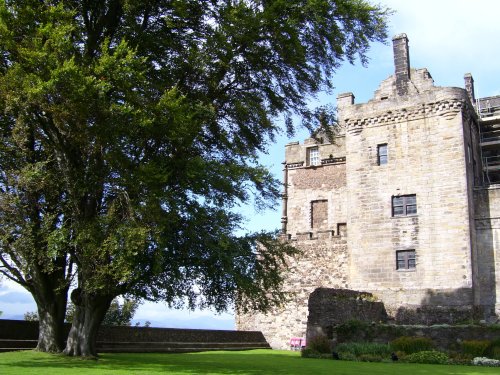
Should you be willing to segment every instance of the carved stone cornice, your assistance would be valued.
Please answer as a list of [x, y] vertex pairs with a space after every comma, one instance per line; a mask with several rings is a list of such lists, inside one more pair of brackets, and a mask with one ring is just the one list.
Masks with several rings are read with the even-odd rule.
[[303, 166], [304, 162], [302, 161], [300, 162], [298, 162], [286, 164], [286, 168], [289, 169], [299, 168]]
[[465, 101], [456, 99], [452, 100], [449, 99], [430, 103], [426, 103], [416, 106], [384, 111], [374, 116], [361, 117], [355, 118], [348, 118], [344, 120], [349, 133], [354, 134], [360, 133], [363, 127], [367, 127], [378, 126], [405, 121], [416, 120], [431, 116], [439, 116], [447, 118], [453, 118], [466, 106]]
[[321, 159], [321, 165], [335, 164], [344, 163], [345, 163], [346, 159], [346, 157], [331, 157], [333, 158]]

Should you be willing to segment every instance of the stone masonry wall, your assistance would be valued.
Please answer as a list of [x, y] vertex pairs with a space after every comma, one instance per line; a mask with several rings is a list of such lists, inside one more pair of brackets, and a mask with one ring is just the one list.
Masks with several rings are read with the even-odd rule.
[[353, 320], [381, 323], [387, 321], [387, 315], [383, 303], [374, 300], [370, 293], [356, 291], [345, 289], [318, 288], [310, 295], [308, 304], [307, 339], [308, 342], [315, 337], [320, 336], [324, 336], [332, 339], [334, 328], [339, 325]]
[[[337, 101], [340, 134], [332, 144], [312, 137], [301, 144], [294, 142], [286, 146], [285, 188], [282, 223], [283, 234], [305, 252], [303, 256], [290, 262], [286, 289], [294, 295], [286, 306], [269, 314], [239, 317], [239, 329], [261, 329], [272, 347], [286, 347], [290, 337], [304, 335], [309, 294], [317, 287], [344, 288], [369, 292], [384, 303], [387, 313], [399, 322], [432, 324], [441, 322], [452, 323], [500, 313], [500, 188], [479, 189], [483, 182], [480, 145], [479, 120], [472, 105], [470, 92], [460, 88], [436, 87], [428, 69], [410, 69], [407, 35], [401, 34], [394, 38], [395, 73], [380, 84], [373, 98], [366, 103], [355, 104], [353, 93], [340, 94]], [[405, 215], [393, 215], [393, 198], [416, 199], [416, 211]], [[402, 251], [407, 255], [415, 253], [415, 266], [398, 267], [397, 254]], [[378, 150], [387, 150], [387, 162], [379, 166]], [[318, 152], [321, 163], [316, 165]]]
[[[157, 328], [149, 327], [113, 326], [101, 326], [98, 330], [97, 347], [98, 352], [167, 352], [213, 350], [231, 350], [269, 347], [261, 332], [253, 331], [240, 331], [193, 329]], [[0, 319], [0, 351], [24, 350], [36, 347], [38, 336], [38, 329], [39, 325], [37, 321], [7, 320]], [[64, 327], [65, 336], [69, 333], [72, 324], [66, 323]]]
[[[337, 223], [346, 223], [346, 202], [345, 163], [338, 163], [329, 165], [315, 167], [292, 169], [288, 171], [288, 224], [287, 233], [293, 238], [299, 233], [317, 230], [333, 230], [337, 234]], [[313, 221], [313, 208], [325, 211], [322, 218], [317, 217], [316, 227]]]
[[475, 219], [476, 233], [478, 278], [476, 286], [478, 297], [482, 305], [489, 306], [494, 309], [497, 315], [500, 316], [500, 186], [495, 185], [488, 188], [479, 188], [474, 191], [475, 204], [476, 208], [476, 215]]
[[[466, 110], [467, 95], [464, 89], [435, 88], [417, 96], [386, 98], [383, 103], [372, 101], [368, 103], [341, 108], [341, 114], [346, 123], [346, 176], [349, 208], [347, 226], [349, 231], [348, 244], [350, 255], [350, 285], [352, 289], [369, 291], [383, 300], [389, 312], [395, 313], [397, 308], [403, 305], [415, 306], [443, 303], [450, 306], [473, 304], [470, 235], [463, 135], [462, 112]], [[417, 214], [398, 217], [392, 216], [392, 196], [416, 194]], [[397, 250], [416, 250], [416, 268], [412, 270], [396, 270], [396, 254]], [[388, 164], [377, 165], [377, 148], [379, 144], [388, 144]]]
[[317, 287], [348, 288], [347, 271], [348, 261], [345, 237], [337, 236], [332, 237], [327, 233], [320, 233], [311, 240], [308, 235], [299, 235], [297, 240], [293, 241], [298, 248], [302, 250], [302, 254], [294, 259], [290, 259], [286, 273], [285, 291], [290, 292], [290, 299], [288, 303], [280, 308], [276, 308], [267, 314], [255, 313], [244, 315], [236, 315], [236, 325], [238, 330], [257, 330], [262, 331], [268, 343], [275, 349], [288, 349], [290, 337], [305, 337], [307, 326], [309, 296]]

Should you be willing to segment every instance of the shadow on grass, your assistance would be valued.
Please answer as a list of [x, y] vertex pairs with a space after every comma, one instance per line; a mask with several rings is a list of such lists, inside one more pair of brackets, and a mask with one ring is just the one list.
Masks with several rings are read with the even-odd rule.
[[486, 374], [498, 374], [498, 369], [460, 366], [420, 365], [397, 363], [373, 363], [307, 359], [302, 359], [298, 353], [266, 350], [256, 350], [240, 352], [210, 352], [179, 354], [170, 354], [152, 353], [144, 354], [132, 353], [112, 354], [106, 353], [101, 355], [98, 361], [69, 358], [64, 356], [33, 352], [0, 353], [0, 374], [48, 374], [53, 375], [66, 374], [134, 374], [152, 374], [163, 373], [184, 375], [193, 374], [238, 374], [242, 375], [279, 374], [295, 375], [318, 374], [352, 375], [365, 374], [375, 375], [408, 374], [436, 375], [447, 374], [465, 375]]

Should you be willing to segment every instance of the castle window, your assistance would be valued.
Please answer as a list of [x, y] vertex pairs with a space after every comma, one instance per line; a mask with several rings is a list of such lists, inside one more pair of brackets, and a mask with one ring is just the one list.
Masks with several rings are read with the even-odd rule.
[[378, 165], [383, 165], [387, 164], [388, 160], [387, 148], [387, 144], [381, 144], [377, 146], [377, 159]]
[[311, 147], [307, 149], [307, 165], [312, 166], [320, 165], [319, 148], [317, 147]]
[[392, 199], [392, 216], [406, 216], [413, 215], [417, 214], [416, 195], [415, 194], [411, 195], [393, 196]]
[[416, 268], [416, 257], [415, 250], [403, 250], [399, 251], [396, 251], [396, 269], [399, 270], [411, 270]]

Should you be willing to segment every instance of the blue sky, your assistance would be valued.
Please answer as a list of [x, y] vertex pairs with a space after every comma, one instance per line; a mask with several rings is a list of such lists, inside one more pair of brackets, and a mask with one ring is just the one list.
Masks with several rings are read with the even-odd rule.
[[[428, 68], [437, 86], [464, 86], [463, 75], [471, 72], [475, 82], [476, 97], [500, 95], [500, 23], [497, 18], [500, 13], [500, 0], [421, 0], [417, 1], [399, 0], [381, 0], [380, 3], [394, 10], [395, 14], [390, 17], [389, 36], [405, 32], [409, 39], [411, 66], [415, 68]], [[374, 44], [368, 54], [370, 60], [367, 67], [363, 67], [358, 63], [353, 66], [345, 65], [336, 72], [334, 82], [335, 88], [332, 93], [319, 95], [317, 99], [310, 101], [312, 106], [324, 104], [336, 104], [335, 99], [339, 93], [353, 92], [357, 103], [366, 102], [371, 98], [379, 83], [393, 73], [392, 46], [389, 39], [388, 45]], [[234, 329], [234, 318], [232, 312], [216, 315], [209, 311], [199, 311], [171, 310], [162, 304], [144, 303], [136, 314], [135, 319], [142, 322], [149, 320], [156, 326], [194, 328], [207, 328]], [[36, 307], [30, 295], [17, 285], [4, 281], [0, 289], [0, 311], [4, 312], [1, 318], [21, 318], [26, 311], [35, 311]], [[278, 137], [276, 144], [270, 145], [268, 154], [261, 156], [261, 163], [267, 166], [277, 177], [281, 178], [281, 163], [284, 158], [284, 144], [294, 140], [301, 141], [308, 136], [306, 131], [300, 131], [290, 140], [284, 136]], [[251, 207], [245, 207], [241, 210], [248, 218], [246, 228], [251, 231], [276, 229], [280, 227], [280, 207], [278, 202], [275, 212], [271, 210], [256, 214]]]

